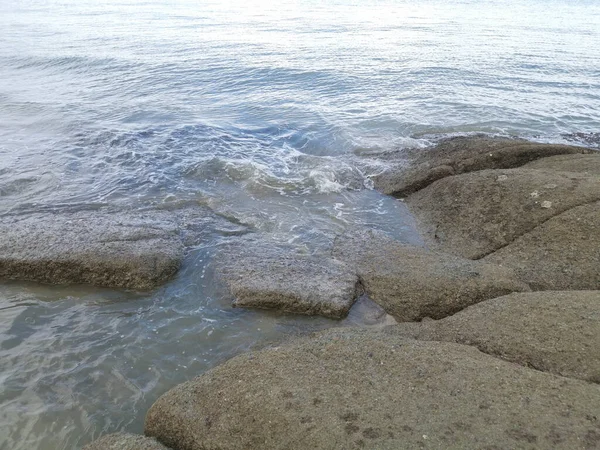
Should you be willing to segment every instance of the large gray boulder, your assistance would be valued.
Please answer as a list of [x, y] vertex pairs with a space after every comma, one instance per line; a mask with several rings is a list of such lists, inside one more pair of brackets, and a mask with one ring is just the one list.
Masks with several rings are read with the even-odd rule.
[[311, 315], [319, 315], [337, 319], [345, 317], [359, 294], [358, 277], [348, 266], [332, 258], [304, 253], [293, 247], [279, 244], [266, 238], [260, 237], [253, 241], [246, 239], [223, 247], [217, 255], [215, 269], [217, 276], [224, 284], [233, 300], [233, 307], [246, 307], [266, 309], [273, 309], [284, 312]]
[[558, 172], [547, 170], [519, 169], [485, 170], [445, 178], [410, 196], [407, 200], [409, 207], [423, 227], [425, 240], [432, 248], [477, 260], [507, 245], [549, 219], [577, 206], [600, 200], [600, 177], [571, 172]]
[[596, 151], [589, 154], [577, 154], [559, 155], [540, 159], [527, 164], [522, 167], [525, 169], [534, 169], [549, 170], [569, 172], [578, 172], [590, 175], [600, 175], [600, 152]]
[[83, 447], [83, 450], [169, 450], [169, 449], [154, 439], [149, 437], [126, 433], [117, 433], [105, 436]]
[[537, 159], [555, 155], [588, 153], [592, 150], [581, 147], [551, 144], [535, 143], [522, 140], [474, 136], [470, 137], [458, 137], [443, 140], [431, 149], [408, 149], [389, 155], [380, 155], [375, 157], [388, 160], [391, 168], [372, 178], [376, 189], [386, 194], [403, 197], [426, 187], [435, 181], [449, 176], [486, 169], [505, 169], [518, 167]]
[[502, 265], [513, 269], [519, 278], [530, 285], [533, 290], [557, 290], [600, 289], [600, 201], [573, 208], [548, 220], [504, 247], [485, 257], [483, 261]]
[[542, 371], [593, 382], [600, 383], [600, 291], [546, 291], [531, 293], [517, 293], [486, 301], [469, 307], [450, 317], [437, 321], [427, 321], [416, 324], [400, 324], [392, 329], [400, 334], [418, 339], [454, 342], [476, 346], [480, 351]]
[[380, 331], [351, 328], [331, 331], [277, 348], [241, 355], [193, 380], [178, 386], [161, 397], [148, 412], [145, 425], [146, 434], [180, 450], [221, 449], [346, 449], [361, 448], [394, 449], [433, 448], [478, 449], [521, 448], [552, 449], [596, 449], [600, 443], [600, 424], [599, 419], [600, 389], [594, 384], [532, 370], [482, 353], [473, 347], [450, 343], [409, 340]]
[[101, 286], [146, 290], [153, 288], [167, 281], [177, 272], [183, 257], [183, 246], [178, 227], [174, 222], [165, 219], [164, 215], [149, 213], [108, 213], [96, 211], [82, 211], [73, 213], [40, 213], [0, 217], [0, 279], [25, 280], [56, 284], [73, 283], [83, 283]]
[[527, 285], [519, 281], [512, 270], [495, 265], [465, 259], [446, 254], [428, 251], [422, 248], [404, 244], [379, 231], [362, 229], [349, 232], [339, 236], [335, 240], [332, 255], [336, 258], [345, 262], [356, 271], [367, 294], [389, 314], [399, 321], [417, 321], [426, 317], [439, 319], [452, 314], [468, 306], [490, 298], [501, 296], [512, 292], [529, 290]]

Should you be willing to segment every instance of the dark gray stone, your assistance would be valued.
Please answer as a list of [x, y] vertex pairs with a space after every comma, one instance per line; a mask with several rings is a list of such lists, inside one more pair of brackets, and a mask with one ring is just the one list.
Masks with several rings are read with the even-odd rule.
[[487, 355], [472, 347], [452, 343], [409, 340], [388, 332], [370, 329], [346, 328], [326, 332], [311, 339], [303, 339], [277, 348], [241, 355], [193, 380], [178, 386], [165, 394], [153, 405], [146, 417], [145, 433], [179, 450], [224, 449], [345, 449], [372, 448], [381, 449], [445, 448], [467, 449], [525, 448], [548, 449], [595, 449], [600, 442], [599, 410], [600, 392], [597, 385], [537, 371]]
[[600, 289], [600, 201], [573, 208], [548, 220], [504, 247], [485, 257], [483, 261], [502, 265], [513, 269], [519, 278], [530, 285], [533, 290], [565, 290]]
[[373, 178], [375, 188], [386, 194], [404, 197], [426, 187], [435, 181], [449, 176], [486, 169], [505, 169], [518, 167], [537, 159], [560, 154], [580, 154], [592, 151], [583, 147], [529, 142], [522, 140], [473, 136], [471, 137], [459, 137], [442, 140], [438, 145], [429, 149], [408, 149], [399, 151], [389, 155], [372, 155], [377, 158], [386, 160], [392, 163], [389, 169]]
[[131, 214], [90, 211], [81, 211], [73, 213], [41, 213], [4, 217], [0, 219], [0, 277], [5, 279], [34, 281], [53, 284], [82, 283], [103, 286], [145, 290], [153, 288], [167, 281], [177, 272], [183, 257], [183, 246], [178, 227], [174, 222], [165, 219], [164, 214], [144, 213]]
[[588, 154], [582, 154], [560, 155], [540, 159], [527, 164], [522, 167], [525, 169], [534, 169], [549, 170], [571, 172], [577, 172], [592, 175], [600, 175], [600, 152], [595, 152]]
[[332, 318], [344, 318], [359, 294], [358, 277], [348, 266], [332, 258], [302, 253], [290, 246], [282, 245], [263, 237], [254, 240], [242, 240], [221, 249], [216, 258], [216, 273], [226, 286], [233, 299], [233, 306], [271, 309], [286, 312], [310, 315], [320, 315]]
[[567, 377], [600, 383], [600, 291], [546, 291], [530, 293], [517, 293], [482, 302], [439, 321], [428, 321], [417, 324], [400, 324], [392, 329], [400, 334], [423, 340], [447, 341], [476, 346], [480, 351], [529, 367]]
[[571, 172], [558, 172], [547, 170], [522, 169], [484, 170], [445, 178], [410, 196], [406, 202], [422, 227], [426, 242], [434, 249], [473, 259], [481, 258], [507, 245], [549, 219], [577, 206], [600, 200], [600, 177]]
[[425, 249], [401, 243], [379, 231], [373, 230], [356, 230], [337, 237], [334, 243], [333, 252], [334, 257], [345, 262], [356, 271], [367, 294], [398, 321], [411, 321], [420, 320], [426, 317], [441, 318], [454, 313], [472, 304], [516, 291], [525, 291], [530, 290], [527, 285], [519, 281], [512, 270], [495, 265], [465, 259], [442, 253], [430, 252]]

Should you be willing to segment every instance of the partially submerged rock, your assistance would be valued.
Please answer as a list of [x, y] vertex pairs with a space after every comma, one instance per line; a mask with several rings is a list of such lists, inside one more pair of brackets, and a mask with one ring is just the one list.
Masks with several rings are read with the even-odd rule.
[[454, 342], [476, 346], [480, 351], [542, 371], [593, 382], [600, 383], [600, 291], [546, 291], [531, 293], [517, 293], [486, 301], [469, 307], [450, 317], [437, 321], [428, 321], [417, 324], [400, 324], [392, 329], [396, 332], [418, 339]]
[[540, 159], [527, 164], [522, 167], [525, 169], [535, 169], [561, 171], [572, 172], [578, 172], [590, 175], [600, 175], [600, 152], [595, 152], [588, 154], [582, 154], [560, 155]]
[[381, 306], [398, 321], [413, 321], [425, 318], [442, 318], [454, 313], [472, 304], [516, 291], [528, 291], [528, 287], [517, 279], [512, 270], [495, 265], [465, 259], [446, 254], [431, 252], [419, 247], [404, 244], [377, 230], [356, 230], [337, 237], [335, 241], [332, 254], [336, 258], [345, 262], [356, 271], [365, 290], [371, 299]]
[[83, 447], [83, 450], [169, 450], [169, 449], [154, 439], [149, 437], [126, 433], [115, 433], [103, 437]]
[[185, 450], [216, 448], [223, 450], [244, 449], [259, 449], [446, 448], [491, 449], [495, 448], [588, 449], [597, 447], [600, 442], [600, 425], [598, 418], [600, 391], [596, 385], [533, 370], [486, 355], [472, 347], [450, 343], [407, 340], [386, 332], [353, 328], [329, 331], [311, 339], [300, 340], [278, 348], [241, 355], [191, 381], [178, 386], [165, 394], [153, 405], [146, 417], [145, 433], [174, 448]]
[[5, 279], [34, 281], [53, 284], [74, 283], [84, 283], [99, 286], [139, 289], [151, 289], [167, 281], [177, 272], [183, 257], [183, 246], [177, 225], [160, 215], [145, 213], [132, 214], [118, 213], [111, 214], [95, 211], [79, 211], [81, 212], [59, 214], [39, 213], [17, 216], [7, 216], [0, 218], [0, 277]]
[[526, 282], [535, 290], [559, 290], [600, 289], [600, 201], [573, 208], [548, 220], [504, 247], [485, 257], [484, 261], [512, 268], [520, 279]]
[[341, 323], [342, 326], [376, 326], [380, 327], [398, 323], [397, 322], [394, 317], [388, 314], [385, 310], [366, 295], [362, 295], [357, 300], [350, 310], [347, 317]]
[[505, 169], [518, 167], [537, 159], [555, 155], [587, 153], [591, 150], [581, 147], [552, 144], [535, 143], [522, 140], [474, 136], [472, 137], [459, 137], [442, 140], [439, 144], [430, 149], [413, 149], [400, 151], [398, 155], [403, 157], [404, 161], [392, 165], [390, 169], [381, 174], [373, 177], [375, 188], [386, 194], [403, 197], [426, 187], [435, 181], [449, 176], [486, 169]]
[[433, 248], [473, 259], [478, 259], [509, 244], [545, 221], [576, 206], [600, 200], [600, 177], [570, 172], [557, 172], [545, 170], [520, 169], [486, 170], [445, 178], [410, 196], [407, 200], [408, 205], [424, 228], [424, 236], [429, 245]]
[[344, 318], [359, 294], [358, 277], [348, 266], [331, 258], [300, 253], [292, 247], [265, 240], [251, 241], [243, 241], [224, 247], [217, 256], [216, 272], [218, 277], [223, 281], [233, 298], [233, 305], [237, 307], [249, 307], [267, 309], [274, 309], [285, 312], [313, 315], [320, 315], [332, 318]]

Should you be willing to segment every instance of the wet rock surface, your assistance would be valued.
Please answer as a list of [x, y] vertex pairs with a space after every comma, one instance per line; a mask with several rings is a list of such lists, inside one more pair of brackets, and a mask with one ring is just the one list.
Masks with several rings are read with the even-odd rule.
[[183, 243], [177, 224], [165, 218], [164, 214], [144, 213], [131, 214], [123, 213], [108, 213], [96, 211], [80, 211], [72, 213], [41, 213], [13, 216], [5, 216], [0, 219], [0, 277], [5, 279], [34, 281], [53, 284], [82, 283], [102, 286], [145, 290], [153, 288], [169, 280], [177, 271], [183, 258]]
[[553, 144], [534, 143], [522, 140], [474, 136], [469, 137], [458, 137], [442, 140], [435, 147], [428, 149], [410, 149], [377, 156], [390, 161], [399, 160], [391, 168], [373, 178], [375, 188], [386, 194], [401, 197], [406, 196], [426, 187], [435, 181], [449, 176], [487, 169], [505, 169], [518, 167], [537, 159], [555, 155], [588, 153], [590, 150], [583, 147]]
[[125, 433], [117, 433], [105, 436], [83, 447], [83, 450], [169, 450], [169, 449], [154, 439], [144, 436]]
[[558, 172], [547, 170], [522, 169], [484, 170], [445, 178], [410, 196], [406, 201], [422, 226], [425, 239], [432, 248], [472, 259], [481, 258], [507, 245], [549, 219], [577, 206], [600, 200], [600, 177], [571, 172]]
[[530, 293], [515, 293], [471, 306], [450, 317], [437, 321], [427, 321], [416, 324], [400, 324], [393, 328], [395, 332], [418, 339], [453, 342], [475, 346], [483, 352], [542, 371], [592, 382], [600, 383], [600, 295], [600, 291], [547, 291]]
[[474, 261], [405, 244], [395, 240], [384, 233], [376, 230], [361, 229], [349, 232], [336, 238], [332, 252], [333, 257], [345, 262], [356, 271], [366, 292], [372, 300], [377, 303], [398, 321], [413, 321], [425, 318], [442, 318], [454, 313], [472, 304], [516, 291], [529, 291], [528, 286], [518, 280], [512, 270], [495, 265]]
[[360, 293], [357, 276], [347, 265], [332, 258], [300, 252], [294, 247], [283, 245], [262, 237], [251, 240], [245, 240], [223, 247], [216, 258], [216, 274], [226, 286], [233, 301], [233, 306], [267, 309], [273, 309], [284, 312], [312, 315], [320, 315], [336, 319], [345, 317]]
[[[567, 449], [600, 449], [600, 354], [597, 349], [600, 341], [600, 195], [599, 156], [581, 148], [485, 138], [458, 138], [445, 141], [430, 152], [409, 152], [399, 178], [383, 181], [379, 188], [399, 196], [412, 193], [406, 200], [421, 226], [430, 249], [404, 244], [379, 231], [355, 228], [335, 238], [330, 255], [315, 255], [259, 236], [247, 237], [221, 248], [214, 265], [236, 305], [339, 318], [346, 316], [357, 297], [364, 293], [343, 325], [378, 325], [335, 329], [258, 352], [243, 354], [164, 394], [147, 413], [144, 433], [177, 450], [212, 449], [452, 448], [495, 449], [506, 448]], [[396, 155], [383, 156], [393, 162]]]
[[509, 244], [484, 258], [482, 260], [512, 268], [520, 279], [527, 283], [535, 290], [561, 290], [600, 289], [600, 201], [573, 208], [557, 216], [553, 217]]
[[413, 448], [462, 448], [485, 449], [497, 448], [586, 449], [596, 448], [600, 442], [600, 425], [598, 417], [600, 390], [594, 384], [537, 371], [484, 354], [474, 347], [450, 343], [406, 339], [389, 332], [353, 328], [332, 330], [310, 339], [302, 339], [277, 348], [241, 355], [191, 381], [178, 386], [164, 395], [152, 406], [146, 418], [145, 433], [174, 448], [185, 450], [212, 448], [226, 449], [273, 448], [302, 449], [373, 448], [384, 449]]

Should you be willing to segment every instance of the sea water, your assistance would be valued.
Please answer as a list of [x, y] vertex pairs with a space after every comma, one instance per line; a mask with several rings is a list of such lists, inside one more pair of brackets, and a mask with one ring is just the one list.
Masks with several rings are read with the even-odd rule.
[[200, 244], [191, 249], [177, 278], [150, 294], [77, 286], [51, 286], [13, 282], [0, 285], [0, 449], [75, 449], [103, 434], [120, 430], [142, 433], [144, 415], [157, 396], [238, 353], [297, 334], [338, 324], [332, 320], [232, 309], [211, 274], [211, 259], [221, 245], [248, 231], [263, 233], [317, 253], [338, 233], [357, 224], [379, 228], [411, 243], [420, 240], [402, 203], [373, 191], [369, 178], [386, 167], [363, 156], [374, 152], [414, 147], [424, 150], [442, 136], [477, 133], [521, 137], [546, 142], [584, 142], [597, 145], [600, 119], [600, 3], [595, 0], [322, 0], [318, 1], [88, 0], [1, 0], [0, 5], [0, 213], [56, 212], [107, 206], [129, 210], [198, 205], [220, 219], [208, 222]]

